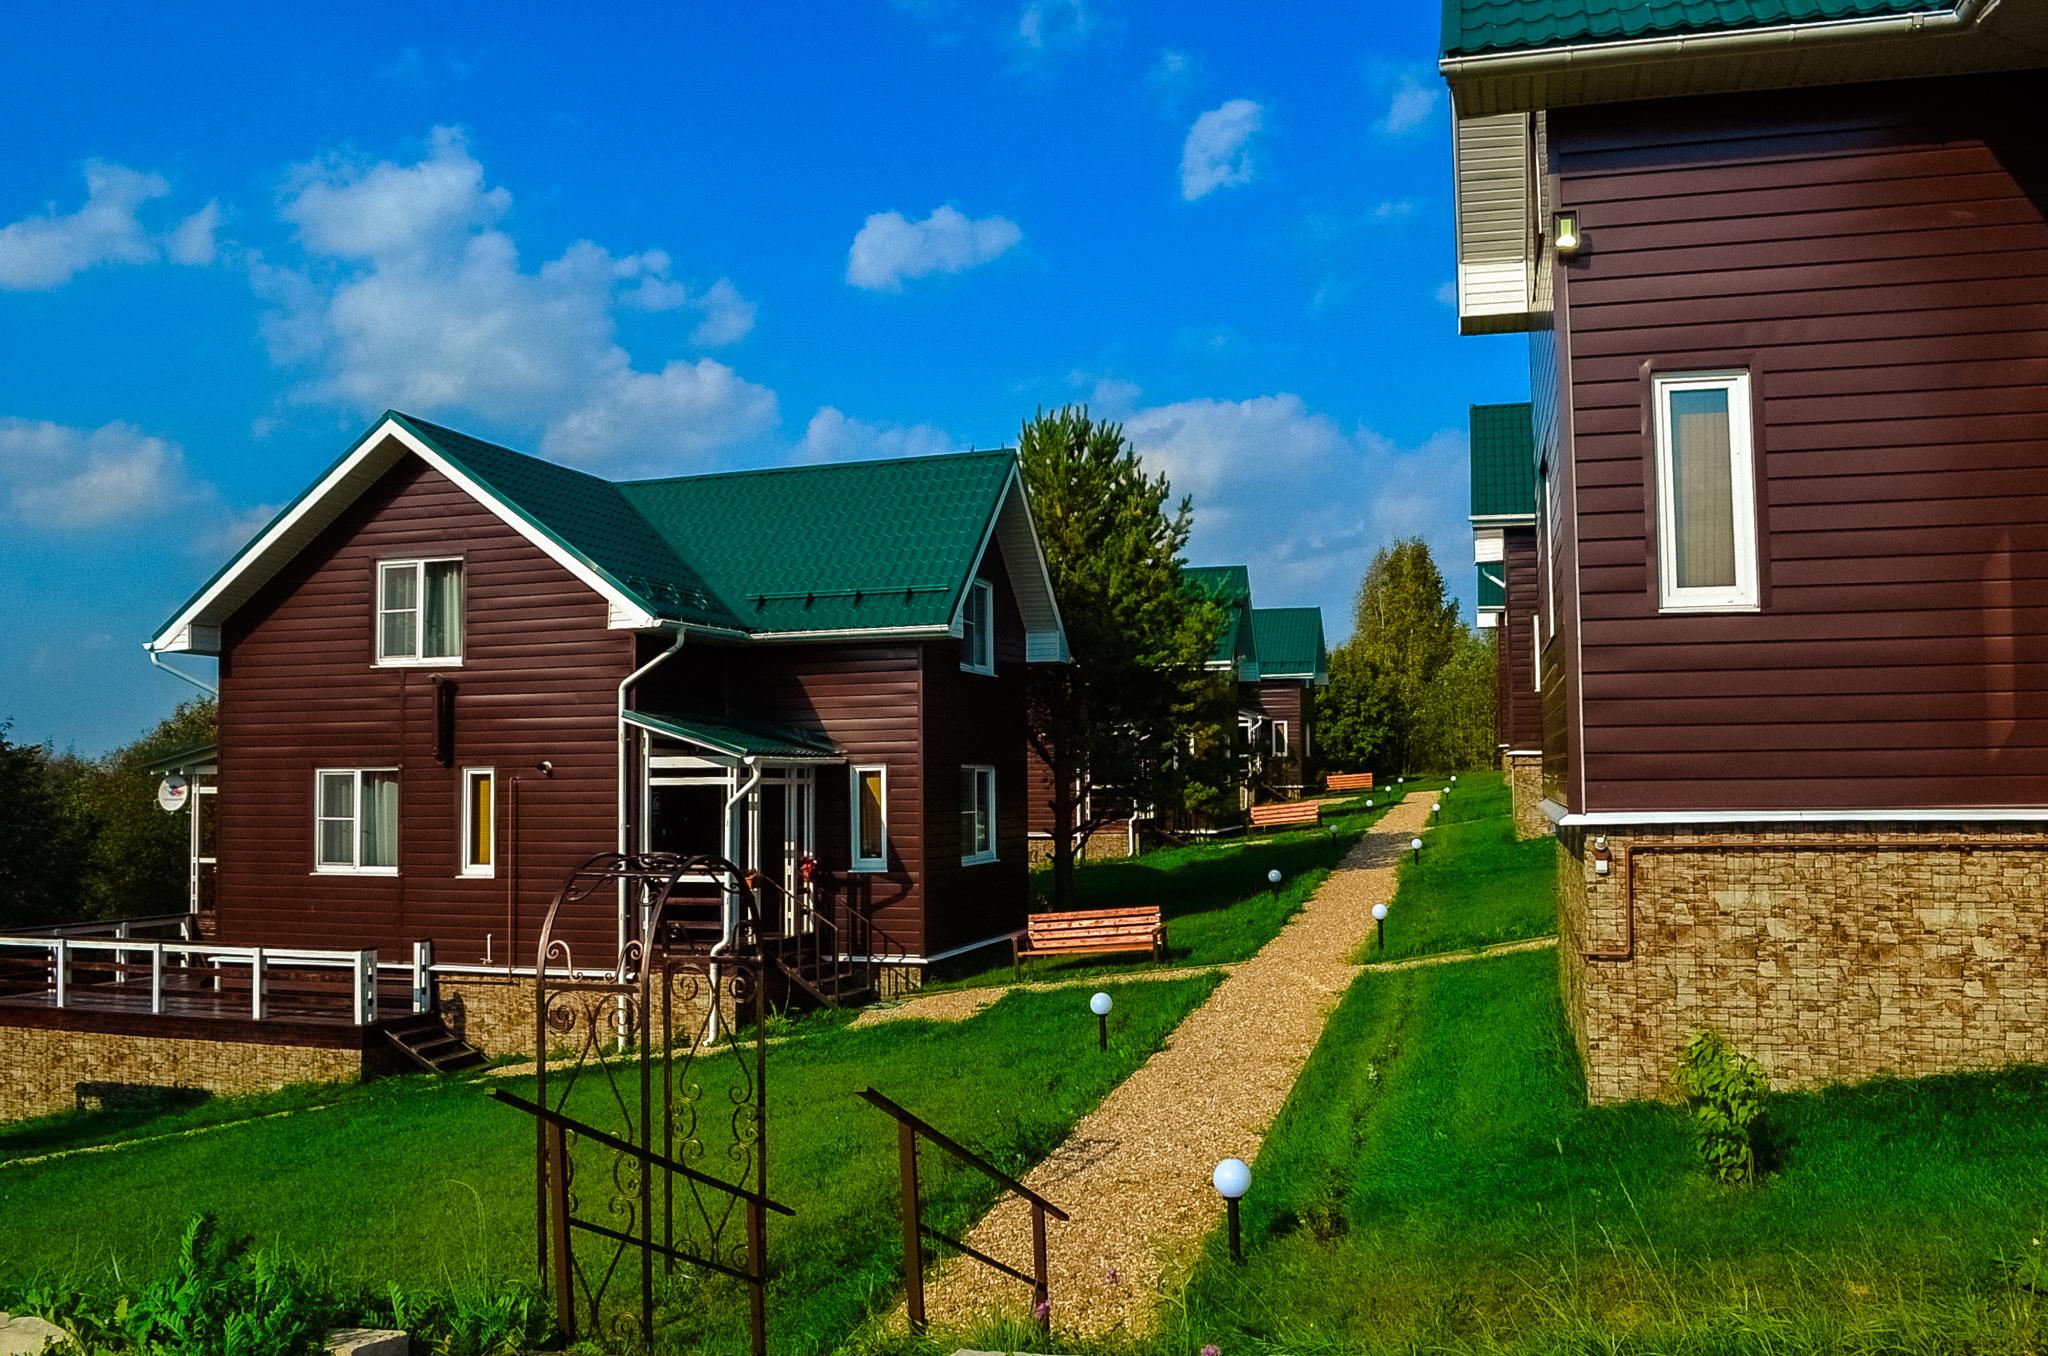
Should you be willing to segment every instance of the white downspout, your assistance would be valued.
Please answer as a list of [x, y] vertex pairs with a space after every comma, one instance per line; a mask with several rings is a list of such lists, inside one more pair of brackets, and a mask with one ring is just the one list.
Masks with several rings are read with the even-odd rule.
[[[714, 959], [710, 969], [711, 991], [715, 997], [720, 991], [718, 968], [714, 958], [731, 950], [736, 926], [736, 912], [729, 899], [723, 910], [723, 928], [720, 940], [712, 946], [708, 955]], [[741, 762], [749, 775], [726, 802], [724, 819], [729, 824], [734, 806], [740, 804], [761, 782], [763, 771], [754, 755], [746, 755]], [[708, 1040], [718, 1040], [721, 1016], [715, 1005], [707, 1017]], [[743, 879], [736, 883], [741, 888], [746, 887]], [[744, 864], [734, 863], [743, 869]]]
[[[630, 691], [639, 680], [682, 649], [686, 633], [680, 623], [671, 623], [675, 631], [671, 646], [631, 672], [619, 684], [617, 692], [617, 813], [616, 850], [622, 857], [629, 852], [627, 838], [630, 750], [630, 736], [626, 718]], [[620, 880], [619, 887], [617, 927], [617, 964], [620, 977], [624, 977], [629, 915], [626, 881]]]
[[219, 694], [219, 688], [196, 677], [169, 666], [163, 662], [160, 654], [155, 649], [147, 649], [151, 665], [162, 671], [186, 682], [217, 698]]

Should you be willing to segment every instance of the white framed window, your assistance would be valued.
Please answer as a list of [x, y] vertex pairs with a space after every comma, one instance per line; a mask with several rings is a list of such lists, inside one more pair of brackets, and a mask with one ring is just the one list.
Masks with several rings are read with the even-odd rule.
[[882, 765], [863, 765], [850, 768], [851, 810], [851, 869], [857, 871], [880, 871], [887, 869], [888, 847], [887, 771]]
[[462, 774], [461, 851], [459, 862], [460, 875], [470, 877], [489, 877], [495, 875], [495, 776], [493, 768], [468, 768]]
[[1750, 376], [1745, 370], [1655, 375], [1652, 380], [1660, 607], [1664, 611], [1755, 611], [1759, 600], [1750, 389]]
[[977, 578], [971, 582], [963, 603], [962, 616], [962, 670], [990, 675], [995, 672], [994, 655], [995, 610], [994, 605], [994, 587], [990, 581]]
[[968, 765], [961, 768], [960, 826], [963, 864], [990, 862], [996, 860], [996, 772], [992, 766]]
[[315, 868], [318, 873], [397, 874], [398, 772], [394, 769], [317, 769], [315, 776]]
[[463, 650], [463, 562], [457, 558], [380, 561], [377, 572], [376, 654], [379, 665], [446, 665], [460, 662]]
[[1284, 720], [1275, 720], [1273, 724], [1272, 739], [1272, 752], [1274, 757], [1283, 759], [1290, 756], [1290, 734], [1288, 722]]

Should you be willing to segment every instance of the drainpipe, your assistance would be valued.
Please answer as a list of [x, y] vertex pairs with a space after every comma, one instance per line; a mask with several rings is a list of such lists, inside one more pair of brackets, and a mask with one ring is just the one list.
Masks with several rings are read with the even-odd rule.
[[[735, 938], [736, 912], [729, 902], [724, 910], [724, 924], [720, 940], [708, 952], [713, 961], [711, 968], [711, 991], [715, 997], [720, 991], [719, 978], [715, 958], [729, 953]], [[748, 776], [725, 803], [725, 821], [729, 823], [733, 807], [744, 801], [761, 782], [763, 771], [754, 756], [749, 755], [742, 757], [742, 767], [747, 770]], [[719, 1035], [720, 1014], [715, 1005], [708, 1018], [709, 1039], [715, 1041]], [[744, 878], [736, 884], [744, 889]]]
[[[622, 857], [628, 853], [627, 835], [630, 755], [630, 737], [626, 719], [630, 691], [640, 679], [680, 651], [684, 645], [685, 633], [681, 623], [667, 623], [674, 628], [671, 646], [634, 670], [619, 684], [617, 696], [617, 851]], [[620, 880], [619, 887], [617, 930], [617, 962], [620, 978], [624, 977], [628, 924], [627, 882]]]
[[169, 666], [163, 662], [160, 653], [153, 649], [147, 650], [150, 663], [158, 669], [200, 689], [213, 697], [218, 698], [219, 688], [196, 677]]

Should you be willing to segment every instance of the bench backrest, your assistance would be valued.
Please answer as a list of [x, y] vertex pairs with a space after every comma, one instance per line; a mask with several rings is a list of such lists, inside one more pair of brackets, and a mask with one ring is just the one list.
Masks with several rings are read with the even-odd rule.
[[1367, 773], [1332, 773], [1326, 779], [1327, 788], [1334, 791], [1357, 790], [1373, 790], [1373, 774]]
[[1313, 824], [1319, 822], [1320, 808], [1315, 802], [1302, 801], [1298, 802], [1283, 802], [1253, 806], [1250, 811], [1251, 820], [1254, 825], [1262, 826], [1284, 824]]
[[1077, 946], [1130, 939], [1148, 944], [1162, 925], [1161, 908], [1155, 905], [1122, 908], [1073, 911], [1028, 915], [1027, 934], [1031, 949], [1051, 949], [1062, 945]]

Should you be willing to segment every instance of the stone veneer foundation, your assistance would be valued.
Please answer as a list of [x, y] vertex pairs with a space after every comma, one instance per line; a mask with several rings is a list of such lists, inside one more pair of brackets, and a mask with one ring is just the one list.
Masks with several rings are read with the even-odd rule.
[[294, 1083], [357, 1080], [385, 1066], [382, 1050], [365, 1043], [373, 1036], [349, 1027], [295, 1036], [292, 1028], [252, 1023], [207, 1021], [208, 1036], [142, 1034], [136, 1017], [109, 1015], [104, 1022], [67, 1012], [63, 1024], [13, 1024], [16, 1013], [0, 1029], [0, 1121], [9, 1121], [168, 1091], [198, 1091], [222, 1096], [272, 1091]]
[[1542, 752], [1538, 751], [1508, 751], [1503, 754], [1503, 768], [1511, 795], [1512, 815], [1516, 839], [1529, 840], [1547, 836], [1551, 833], [1551, 824], [1542, 807]]
[[[1920, 1075], [2042, 1060], [2048, 1043], [2048, 835], [2032, 825], [1811, 824], [1559, 830], [1560, 984], [1593, 1102], [1676, 1096], [1670, 1075], [1677, 1051], [1693, 1030], [1712, 1026], [1761, 1062], [1778, 1088], [1796, 1088], [1886, 1074]], [[1596, 872], [1596, 843], [1604, 832], [1608, 873]]]

